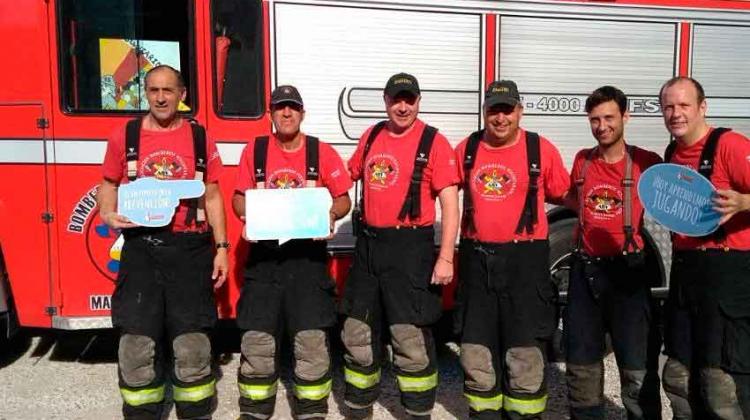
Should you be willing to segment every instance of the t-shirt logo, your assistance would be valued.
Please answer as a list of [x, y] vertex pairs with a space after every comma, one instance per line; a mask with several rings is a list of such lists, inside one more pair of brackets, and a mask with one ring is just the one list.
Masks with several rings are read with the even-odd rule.
[[397, 161], [393, 156], [385, 154], [378, 154], [369, 159], [366, 166], [367, 172], [368, 183], [371, 188], [380, 189], [385, 189], [393, 185], [396, 181], [398, 177], [399, 167]]
[[500, 201], [505, 199], [515, 191], [517, 182], [516, 177], [512, 169], [500, 164], [487, 164], [479, 168], [475, 173], [472, 185], [474, 192], [484, 199], [490, 201]]
[[154, 177], [161, 180], [178, 179], [185, 179], [189, 177], [186, 169], [186, 165], [182, 157], [170, 151], [156, 151], [145, 157], [141, 162], [141, 174], [146, 177]]
[[273, 172], [270, 177], [269, 189], [284, 189], [299, 188], [303, 187], [303, 176], [298, 172], [290, 168], [282, 168]]
[[607, 184], [602, 184], [590, 189], [585, 196], [585, 206], [589, 213], [595, 218], [602, 220], [610, 220], [621, 213], [623, 204], [622, 193], [619, 189]]

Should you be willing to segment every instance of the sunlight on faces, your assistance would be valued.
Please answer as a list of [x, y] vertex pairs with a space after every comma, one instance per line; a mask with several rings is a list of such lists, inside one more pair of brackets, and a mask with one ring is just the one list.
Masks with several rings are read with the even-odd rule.
[[664, 89], [661, 96], [661, 104], [665, 125], [668, 131], [676, 138], [690, 141], [697, 140], [700, 136], [705, 125], [705, 118], [707, 105], [705, 100], [699, 102], [697, 89], [690, 81], [682, 80]]
[[304, 119], [305, 112], [302, 106], [294, 102], [282, 102], [271, 106], [270, 113], [270, 118], [273, 124], [277, 134], [281, 137], [286, 137], [295, 136], [300, 130], [301, 124]]
[[624, 136], [624, 127], [629, 118], [629, 112], [622, 114], [618, 105], [614, 100], [605, 102], [601, 103], [593, 108], [588, 114], [588, 118], [593, 136], [601, 146], [609, 146], [622, 140]]
[[523, 107], [519, 104], [514, 105], [506, 104], [499, 104], [484, 108], [485, 134], [488, 140], [497, 140], [502, 143], [512, 142], [517, 136], [523, 113]]
[[418, 116], [421, 97], [408, 92], [401, 92], [392, 98], [388, 95], [384, 95], [384, 99], [386, 107], [386, 111], [390, 122], [392, 131], [399, 133], [405, 131], [413, 125]]
[[177, 75], [171, 70], [167, 68], [163, 68], [149, 73], [145, 80], [147, 100], [149, 104], [149, 112], [154, 119], [160, 123], [165, 123], [174, 119], [177, 114], [180, 102], [185, 100], [186, 96], [186, 89], [180, 85]]

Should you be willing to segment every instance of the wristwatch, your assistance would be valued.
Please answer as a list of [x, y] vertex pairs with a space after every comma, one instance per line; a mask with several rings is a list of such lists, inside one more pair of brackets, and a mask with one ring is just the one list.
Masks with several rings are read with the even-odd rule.
[[215, 246], [218, 249], [224, 248], [229, 249], [231, 246], [229, 242], [223, 241], [225, 242], [217, 242]]

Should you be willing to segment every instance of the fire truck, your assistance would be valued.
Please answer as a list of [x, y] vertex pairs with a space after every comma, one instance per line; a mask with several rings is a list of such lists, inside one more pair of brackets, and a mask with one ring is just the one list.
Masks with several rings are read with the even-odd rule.
[[[295, 84], [302, 92], [308, 112], [302, 129], [334, 145], [345, 160], [352, 154], [358, 138], [366, 127], [385, 117], [381, 91], [388, 76], [404, 70], [417, 76], [423, 89], [421, 118], [440, 129], [454, 145], [480, 126], [483, 89], [496, 78], [516, 80], [525, 106], [523, 127], [542, 133], [557, 145], [569, 169], [576, 151], [593, 143], [583, 108], [587, 93], [604, 84], [616, 85], [629, 95], [631, 119], [626, 131], [629, 142], [661, 153], [670, 139], [659, 114], [658, 89], [672, 75], [694, 75], [706, 88], [710, 123], [750, 132], [750, 2], [726, 0], [487, 1], [423, 0], [182, 0], [160, 1], [130, 0], [8, 0], [0, 2], [0, 36], [3, 58], [0, 88], [0, 307], [4, 335], [14, 326], [65, 329], [110, 328], [110, 300], [119, 265], [121, 235], [101, 222], [95, 199], [108, 135], [146, 110], [142, 75], [153, 66], [167, 63], [184, 73], [188, 95], [180, 110], [205, 126], [217, 145], [226, 169], [219, 183], [226, 198], [232, 195], [240, 154], [247, 141], [272, 129], [266, 110], [271, 89], [280, 84]], [[221, 318], [232, 318], [248, 244], [240, 238], [241, 221], [228, 216], [233, 275], [216, 296]], [[563, 279], [575, 215], [560, 207], [549, 209], [552, 274]], [[330, 273], [342, 283], [353, 247], [350, 222], [343, 219], [330, 246]], [[664, 289], [669, 268], [669, 235], [653, 223], [649, 225], [648, 245], [658, 251], [653, 267], [660, 272]]]

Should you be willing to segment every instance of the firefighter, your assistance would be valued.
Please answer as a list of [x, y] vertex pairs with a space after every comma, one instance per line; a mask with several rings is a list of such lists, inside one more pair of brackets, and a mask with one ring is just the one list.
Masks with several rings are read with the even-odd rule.
[[[112, 303], [112, 321], [121, 331], [118, 354], [118, 371], [124, 418], [129, 419], [161, 419], [167, 378], [165, 354], [175, 357], [170, 381], [178, 419], [209, 419], [215, 406], [215, 374], [212, 369], [211, 348], [208, 332], [217, 319], [213, 291], [224, 283], [228, 269], [228, 243], [226, 238], [223, 199], [217, 182], [223, 167], [214, 142], [206, 138], [203, 127], [189, 122], [178, 114], [178, 105], [187, 95], [181, 74], [170, 66], [161, 65], [150, 70], [145, 77], [145, 89], [150, 111], [145, 117], [129, 122], [125, 129], [117, 129], [109, 138], [103, 166], [103, 179], [97, 196], [101, 219], [113, 229], [121, 229], [125, 240]], [[196, 179], [205, 182], [205, 195], [200, 199], [182, 200], [170, 224], [163, 228], [139, 227], [117, 212], [117, 186], [142, 177], [155, 177], [159, 179]]]
[[655, 324], [656, 311], [652, 304], [650, 289], [654, 273], [648, 272], [642, 234], [643, 210], [636, 189], [640, 174], [649, 167], [662, 161], [659, 155], [625, 143], [624, 128], [629, 118], [627, 96], [620, 90], [611, 86], [603, 86], [592, 93], [586, 101], [585, 107], [592, 133], [597, 142], [597, 146], [579, 151], [575, 158], [571, 175], [571, 188], [566, 200], [578, 213], [579, 222], [575, 237], [575, 252], [569, 284], [565, 324], [566, 371], [571, 417], [575, 419], [604, 419], [603, 393], [605, 334], [609, 332], [620, 374], [621, 396], [629, 419], [661, 419], [661, 409], [658, 373], [658, 359], [660, 348], [660, 335]]
[[545, 347], [556, 327], [556, 290], [548, 271], [549, 248], [545, 201], [560, 201], [569, 188], [569, 177], [557, 149], [547, 139], [519, 127], [523, 109], [516, 84], [508, 79], [491, 83], [486, 91], [483, 112], [485, 128], [472, 134], [457, 146], [456, 159], [459, 164], [464, 200], [459, 257], [458, 324], [462, 331], [460, 361], [465, 375], [464, 390], [470, 410], [470, 417], [475, 419], [524, 418], [540, 418], [546, 407], [547, 395], [545, 375]]
[[[345, 347], [345, 402], [350, 418], [366, 418], [372, 416], [372, 407], [379, 395], [384, 339], [389, 334], [393, 355], [393, 364], [404, 408], [412, 418], [429, 418], [435, 402], [438, 381], [436, 351], [431, 326], [441, 317], [441, 301], [438, 285], [448, 284], [452, 280], [454, 246], [458, 225], [457, 173], [451, 148], [446, 138], [418, 118], [421, 94], [417, 79], [410, 74], [400, 73], [392, 76], [386, 83], [383, 96], [388, 119], [366, 130], [348, 164], [353, 180], [361, 180], [363, 202], [358, 201], [352, 216], [357, 236], [354, 259], [341, 304], [345, 319], [341, 336]], [[435, 257], [434, 230], [436, 197], [440, 201], [442, 225], [439, 254]]]
[[[281, 244], [277, 241], [260, 241], [252, 243], [245, 268], [245, 280], [237, 306], [237, 322], [243, 333], [241, 341], [241, 361], [238, 376], [240, 419], [268, 419], [273, 415], [279, 379], [281, 344], [286, 336], [292, 344], [294, 357], [292, 410], [296, 419], [325, 418], [328, 411], [328, 399], [332, 385], [330, 343], [327, 330], [335, 324], [336, 318], [334, 298], [335, 284], [327, 272], [327, 240], [295, 239]], [[276, 133], [256, 138], [246, 146], [242, 154], [236, 187], [232, 202], [235, 213], [244, 220], [245, 212], [245, 191], [249, 189], [278, 189], [312, 187], [326, 187], [333, 199], [330, 211], [331, 233], [334, 221], [347, 215], [351, 204], [348, 192], [352, 184], [341, 158], [331, 146], [299, 130], [305, 115], [302, 97], [294, 86], [282, 85], [271, 92], [270, 117]]]
[[665, 349], [668, 359], [664, 367], [662, 380], [676, 419], [744, 419], [750, 419], [750, 280], [750, 197], [750, 142], [747, 137], [730, 130], [709, 126], [706, 120], [707, 105], [704, 90], [699, 81], [686, 77], [676, 77], [663, 84], [660, 93], [661, 107], [666, 128], [675, 139], [667, 149], [664, 161], [691, 167], [707, 177], [716, 188], [714, 207], [721, 215], [719, 230], [710, 235], [702, 237], [689, 237], [674, 233], [673, 238], [673, 258], [669, 296], [665, 306]]

